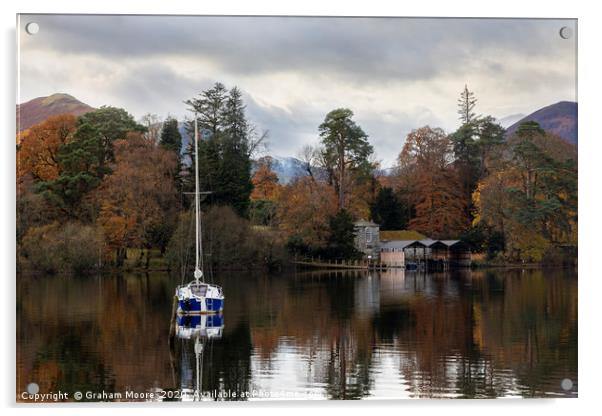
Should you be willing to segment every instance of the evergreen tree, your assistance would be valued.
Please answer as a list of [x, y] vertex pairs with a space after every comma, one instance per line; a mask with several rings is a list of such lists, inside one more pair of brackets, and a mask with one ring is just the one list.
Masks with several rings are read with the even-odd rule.
[[491, 116], [475, 119], [462, 125], [457, 131], [450, 135], [450, 139], [452, 143], [454, 159], [454, 166], [456, 170], [461, 184], [463, 197], [465, 204], [467, 217], [472, 217], [473, 210], [472, 199], [472, 195], [476, 188], [478, 181], [483, 178], [487, 170], [487, 165], [493, 151], [503, 142], [505, 131]]
[[465, 217], [470, 218], [472, 209], [471, 204], [472, 194], [479, 178], [479, 156], [478, 141], [476, 135], [476, 122], [470, 122], [462, 125], [457, 131], [450, 135], [450, 140], [452, 144], [454, 159], [453, 165], [457, 172], [457, 176], [461, 186], [461, 196], [464, 202], [465, 210]]
[[320, 136], [324, 147], [323, 158], [325, 162], [327, 171], [331, 173], [331, 177], [338, 195], [339, 210], [345, 208], [345, 196], [350, 173], [357, 169], [365, 167], [369, 157], [373, 152], [373, 148], [368, 142], [366, 133], [352, 119], [353, 113], [350, 109], [340, 108], [332, 111], [327, 114], [324, 121], [319, 127]]
[[375, 201], [371, 206], [371, 214], [372, 220], [379, 224], [381, 230], [398, 230], [406, 228], [407, 224], [407, 220], [404, 220], [401, 203], [391, 188], [387, 187], [382, 187], [378, 193]]
[[[245, 107], [240, 90], [235, 87], [229, 91], [220, 83], [216, 83], [212, 88], [201, 93], [199, 98], [186, 101], [197, 115], [200, 133], [199, 148], [199, 172], [201, 189], [213, 192], [208, 200], [211, 204], [232, 206], [239, 215], [246, 217], [248, 213], [250, 195], [253, 188], [251, 177], [251, 163], [249, 147], [249, 132], [251, 128], [246, 118]], [[186, 188], [190, 189], [194, 187], [194, 163], [190, 163]], [[194, 141], [193, 139], [186, 154], [194, 161]], [[194, 133], [194, 126], [192, 121], [188, 127], [191, 138]]]
[[60, 174], [56, 179], [39, 183], [37, 190], [45, 195], [51, 203], [61, 209], [69, 218], [85, 217], [89, 220], [94, 213], [87, 212], [92, 208], [79, 204], [83, 197], [98, 185], [106, 174], [110, 173], [109, 163], [114, 162], [114, 154], [113, 143], [119, 139], [126, 139], [131, 132], [144, 132], [145, 128], [134, 121], [133, 117], [123, 109], [104, 106], [97, 110], [83, 115], [78, 118], [76, 130], [72, 141], [61, 146], [57, 156]]
[[330, 234], [328, 240], [327, 251], [327, 255], [332, 258], [341, 259], [349, 259], [356, 258], [359, 254], [354, 245], [355, 237], [353, 220], [349, 212], [343, 209], [338, 211], [337, 214], [330, 218], [329, 224], [330, 228]]
[[109, 106], [103, 106], [99, 109], [85, 114], [78, 118], [78, 127], [76, 133], [76, 141], [96, 141], [100, 144], [101, 151], [98, 155], [98, 172], [101, 178], [105, 174], [109, 172], [108, 163], [114, 162], [113, 142], [118, 139], [123, 139], [127, 138], [127, 133], [132, 132], [138, 132], [142, 133], [146, 131], [145, 127], [137, 123], [131, 115], [126, 110]]
[[[176, 189], [181, 189], [182, 181], [181, 173], [182, 167], [181, 149], [182, 147], [182, 138], [179, 131], [177, 118], [169, 117], [164, 122], [160, 134], [159, 145], [166, 150], [171, 151], [176, 154], [176, 174], [174, 177], [174, 184]], [[163, 248], [166, 245], [162, 245]]]
[[164, 122], [161, 130], [159, 143], [165, 149], [174, 151], [179, 156], [181, 151], [182, 145], [182, 138], [178, 128], [178, 122], [176, 118], [168, 117]]
[[488, 170], [488, 166], [495, 150], [499, 148], [504, 142], [505, 130], [501, 125], [497, 123], [493, 117], [488, 116], [479, 119], [476, 129], [476, 133], [478, 138], [477, 143], [479, 158], [479, 180], [486, 176]]
[[458, 100], [458, 111], [459, 117], [462, 123], [465, 124], [469, 123], [475, 119], [476, 115], [473, 111], [477, 101], [475, 94], [468, 89], [466, 84], [465, 87], [461, 94], [460, 98]]

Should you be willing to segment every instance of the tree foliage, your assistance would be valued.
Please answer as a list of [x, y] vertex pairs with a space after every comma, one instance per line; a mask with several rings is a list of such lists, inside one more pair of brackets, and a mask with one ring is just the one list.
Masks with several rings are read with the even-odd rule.
[[455, 132], [449, 136], [453, 146], [453, 150], [454, 160], [453, 164], [457, 172], [460, 183], [464, 201], [466, 201], [466, 216], [470, 217], [473, 210], [471, 199], [471, 195], [475, 191], [478, 181], [484, 177], [487, 173], [487, 167], [500, 144], [503, 143], [505, 130], [491, 117], [485, 117], [476, 119], [464, 124]]
[[403, 209], [399, 200], [391, 187], [384, 187], [379, 190], [375, 201], [371, 206], [371, 217], [373, 221], [380, 225], [380, 230], [400, 230], [406, 228], [407, 224], [407, 218], [404, 218]]
[[72, 222], [61, 224], [56, 221], [42, 226], [30, 228], [23, 238], [21, 254], [26, 260], [27, 264], [35, 270], [50, 273], [72, 273], [77, 274], [89, 272], [101, 266], [104, 240], [102, 230], [95, 226]]
[[160, 147], [136, 133], [131, 133], [126, 140], [115, 141], [115, 162], [112, 167], [112, 174], [105, 177], [97, 194], [100, 209], [98, 222], [104, 229], [108, 247], [116, 252], [118, 264], [123, 262], [126, 247], [145, 247], [158, 246], [165, 249], [177, 220], [178, 204], [179, 199], [174, 184], [174, 178], [177, 174], [177, 161], [174, 153]]
[[366, 133], [352, 120], [353, 112], [345, 108], [340, 108], [332, 111], [327, 114], [324, 121], [319, 127], [320, 136], [324, 147], [323, 154], [326, 169], [330, 172], [338, 198], [338, 206], [340, 210], [346, 206], [345, 196], [351, 181], [351, 174], [361, 170], [370, 170], [369, 156], [373, 153], [373, 147], [369, 144]]
[[159, 144], [165, 149], [170, 150], [174, 152], [179, 156], [181, 152], [182, 144], [182, 138], [178, 126], [178, 120], [172, 117], [168, 117], [163, 123], [162, 128], [160, 134]]
[[48, 181], [56, 179], [60, 175], [59, 152], [59, 148], [73, 140], [76, 124], [76, 118], [72, 115], [65, 114], [52, 117], [41, 123], [33, 126], [20, 135], [19, 152], [19, 156], [17, 166], [17, 176], [20, 181], [26, 175], [30, 175], [36, 181]]
[[144, 132], [144, 127], [135, 122], [132, 116], [122, 109], [103, 106], [98, 110], [84, 114], [77, 119], [77, 127], [72, 140], [68, 141], [60, 146], [57, 153], [58, 169], [58, 176], [38, 182], [38, 191], [42, 193], [69, 218], [78, 218], [82, 220], [88, 220], [95, 215], [87, 204], [79, 204], [85, 196], [100, 183], [106, 174], [110, 173], [109, 163], [114, 162], [114, 155], [113, 144], [116, 140], [125, 138], [129, 132]]
[[329, 236], [329, 219], [337, 213], [337, 202], [336, 195], [332, 187], [323, 182], [314, 182], [308, 177], [301, 177], [282, 189], [278, 201], [277, 219], [281, 229], [289, 236], [296, 235], [300, 240], [313, 247], [325, 247]]
[[[222, 83], [216, 83], [213, 87], [202, 92], [199, 97], [186, 101], [192, 111], [196, 114], [202, 138], [199, 142], [199, 173], [201, 190], [213, 192], [207, 202], [217, 205], [231, 205], [238, 214], [244, 217], [248, 216], [249, 198], [253, 188], [251, 180], [251, 157], [252, 149], [256, 144], [252, 139], [255, 130], [246, 119], [245, 108], [240, 90], [235, 87], [228, 91]], [[190, 147], [187, 152], [190, 159], [187, 188], [192, 191], [194, 182], [194, 141], [191, 141]], [[193, 123], [189, 123], [188, 128], [191, 138], [194, 130]]]
[[[229, 269], [238, 270], [259, 267], [273, 269], [281, 267], [286, 258], [283, 242], [280, 241], [280, 236], [272, 231], [258, 230], [252, 227], [247, 219], [241, 217], [229, 206], [210, 206], [202, 215], [204, 262], [208, 270], [217, 269]], [[174, 271], [185, 273], [194, 261], [194, 211], [187, 211], [180, 215], [177, 227], [168, 245], [166, 254], [170, 266]]]
[[349, 212], [343, 209], [338, 211], [335, 215], [329, 218], [329, 234], [326, 247], [323, 251], [329, 258], [342, 259], [352, 259], [357, 258], [359, 254], [355, 247], [354, 242], [355, 237], [354, 230], [354, 224], [353, 219]]
[[415, 215], [408, 224], [410, 228], [435, 238], [457, 236], [467, 227], [468, 223], [465, 212], [465, 203], [461, 195], [459, 179], [452, 164], [453, 158], [452, 143], [442, 130], [437, 128], [431, 128], [427, 126], [409, 133], [399, 158], [414, 169], [416, 198]]
[[485, 223], [504, 235], [506, 244], [505, 251], [508, 257], [515, 260], [532, 261], [541, 261], [548, 250], [554, 245], [576, 245], [577, 225], [577, 158], [574, 146], [553, 135], [546, 133], [536, 123], [530, 122], [521, 125], [517, 132], [504, 146], [502, 156], [492, 168], [490, 175], [481, 180], [473, 196], [477, 213], [475, 223]]
[[272, 169], [272, 158], [268, 156], [262, 158], [257, 161], [257, 167], [252, 179], [253, 187], [253, 191], [250, 197], [253, 200], [266, 200], [273, 201], [277, 198], [281, 188], [277, 174]]
[[477, 100], [474, 93], [468, 89], [466, 84], [465, 87], [461, 94], [460, 98], [458, 100], [458, 112], [460, 120], [463, 124], [467, 124], [471, 122], [476, 119], [476, 115], [474, 110]]

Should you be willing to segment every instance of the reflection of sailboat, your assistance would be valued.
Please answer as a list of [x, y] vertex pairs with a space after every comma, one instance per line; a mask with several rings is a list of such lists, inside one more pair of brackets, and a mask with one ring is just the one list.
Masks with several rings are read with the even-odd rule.
[[223, 315], [219, 314], [213, 314], [211, 315], [178, 315], [176, 318], [176, 337], [184, 339], [189, 339], [201, 337], [206, 339], [221, 338], [224, 325], [223, 322]]
[[196, 232], [195, 255], [196, 260], [195, 264], [194, 279], [189, 284], [177, 286], [175, 295], [178, 300], [178, 313], [218, 313], [223, 311], [224, 303], [224, 296], [221, 286], [206, 283], [203, 281], [202, 262], [202, 242], [200, 230], [201, 225], [200, 220], [200, 199], [198, 165], [198, 122], [195, 114], [195, 122], [194, 120], [195, 132], [194, 136], [195, 142], [195, 214]]
[[[180, 399], [183, 401], [199, 401], [204, 399], [202, 386], [203, 376], [203, 357], [205, 350], [208, 345], [211, 347], [211, 341], [222, 337], [224, 325], [222, 314], [204, 315], [178, 315], [176, 318], [176, 337], [181, 340], [180, 346], [179, 381], [179, 390], [181, 393]], [[194, 352], [194, 365], [192, 365], [191, 352]]]

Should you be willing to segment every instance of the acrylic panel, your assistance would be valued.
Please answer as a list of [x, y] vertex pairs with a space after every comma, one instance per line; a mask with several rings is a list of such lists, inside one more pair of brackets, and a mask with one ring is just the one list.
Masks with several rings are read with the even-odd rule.
[[210, 401], [441, 398], [578, 397], [577, 350], [577, 19], [234, 16], [76, 15], [17, 15], [18, 65], [17, 132], [17, 222], [16, 401], [23, 403], [125, 401]]

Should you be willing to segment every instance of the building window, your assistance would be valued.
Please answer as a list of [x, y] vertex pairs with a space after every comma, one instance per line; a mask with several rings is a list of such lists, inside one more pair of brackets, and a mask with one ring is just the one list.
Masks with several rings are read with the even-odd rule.
[[366, 242], [372, 242], [372, 230], [370, 228], [366, 228]]

